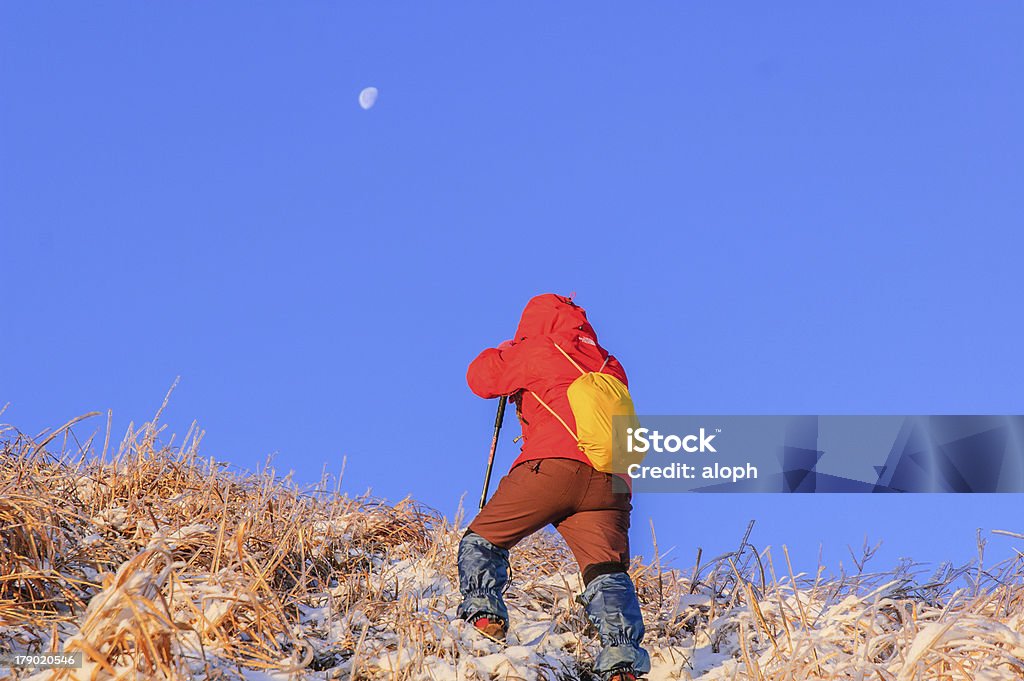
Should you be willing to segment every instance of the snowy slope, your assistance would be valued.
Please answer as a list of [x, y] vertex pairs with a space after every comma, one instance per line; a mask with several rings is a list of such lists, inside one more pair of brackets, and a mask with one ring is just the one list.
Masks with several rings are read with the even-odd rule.
[[[462, 527], [408, 501], [395, 505], [339, 495], [324, 484], [304, 491], [266, 471], [258, 475], [231, 473], [225, 465], [198, 458], [195, 432], [176, 449], [159, 447], [155, 425], [128, 434], [114, 460], [65, 463], [23, 437], [9, 439], [0, 453], [0, 655], [45, 651], [78, 651], [86, 659], [82, 669], [54, 671], [10, 670], [12, 677], [40, 679], [179, 678], [506, 679], [586, 679], [598, 644], [575, 599], [583, 586], [567, 551], [554, 534], [540, 533], [513, 550], [513, 583], [506, 595], [513, 622], [507, 647], [481, 638], [454, 617], [457, 603], [455, 556]], [[653, 663], [650, 679], [879, 679], [905, 681], [924, 679], [999, 681], [1024, 678], [1024, 594], [1021, 561], [969, 572], [946, 570], [921, 585], [908, 573], [809, 579], [787, 573], [785, 557], [744, 544], [734, 553], [680, 572], [635, 562], [631, 571], [643, 605]]]

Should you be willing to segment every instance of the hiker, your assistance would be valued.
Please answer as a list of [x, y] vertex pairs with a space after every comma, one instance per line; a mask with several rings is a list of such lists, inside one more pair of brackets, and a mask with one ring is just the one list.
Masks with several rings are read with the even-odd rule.
[[508, 551], [524, 538], [551, 523], [573, 551], [586, 587], [580, 599], [604, 646], [594, 665], [601, 681], [632, 681], [650, 669], [650, 657], [640, 645], [645, 630], [634, 586], [627, 573], [630, 557], [628, 535], [632, 505], [629, 485], [619, 475], [597, 471], [577, 441], [576, 422], [566, 390], [585, 372], [599, 372], [619, 379], [625, 391], [626, 376], [621, 364], [601, 347], [583, 309], [566, 297], [545, 293], [528, 301], [513, 339], [483, 351], [469, 366], [466, 379], [473, 393], [488, 399], [506, 395], [515, 403], [522, 428], [523, 450], [462, 538], [458, 553], [460, 590], [464, 598], [457, 613], [488, 637], [503, 640], [508, 626], [508, 611], [501, 595], [508, 582]]

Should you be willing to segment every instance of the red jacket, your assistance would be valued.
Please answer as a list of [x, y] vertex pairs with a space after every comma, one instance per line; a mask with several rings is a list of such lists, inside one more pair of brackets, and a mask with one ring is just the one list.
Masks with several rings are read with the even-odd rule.
[[598, 344], [595, 331], [587, 320], [585, 311], [568, 298], [552, 294], [542, 294], [531, 299], [524, 310], [512, 344], [503, 349], [489, 348], [480, 353], [468, 368], [467, 381], [472, 391], [485, 399], [509, 394], [521, 405], [518, 411], [523, 435], [522, 450], [513, 467], [525, 461], [547, 458], [565, 458], [590, 463], [569, 431], [529, 393], [535, 391], [575, 432], [575, 421], [567, 397], [567, 388], [581, 373], [555, 346], [555, 342], [586, 371], [599, 371], [614, 376], [628, 385], [624, 370], [620, 363]]

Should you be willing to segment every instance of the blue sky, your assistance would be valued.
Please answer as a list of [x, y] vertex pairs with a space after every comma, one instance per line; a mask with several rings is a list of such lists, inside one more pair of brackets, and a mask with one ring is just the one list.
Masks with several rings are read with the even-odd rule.
[[[33, 433], [91, 409], [114, 410], [116, 430], [151, 416], [176, 375], [182, 379], [165, 418], [181, 434], [195, 418], [206, 431], [204, 453], [251, 469], [273, 453], [278, 468], [308, 482], [347, 459], [344, 488], [398, 498], [408, 494], [446, 513], [478, 496], [495, 404], [475, 398], [464, 384], [465, 367], [480, 349], [510, 336], [525, 301], [539, 292], [576, 292], [604, 343], [626, 366], [638, 408], [649, 413], [1021, 413], [1020, 308], [1024, 159], [1024, 8], [1015, 3], [781, 3], [681, 3], [536, 5], [291, 3], [35, 3], [0, 6], [0, 252], [3, 264], [4, 324], [0, 325], [0, 403], [11, 403], [3, 419]], [[816, 564], [819, 543], [832, 566], [865, 537], [885, 541], [880, 567], [905, 554], [925, 561], [974, 557], [974, 528], [1019, 530], [1020, 497], [816, 497], [671, 495], [636, 499], [634, 544], [649, 553], [649, 519], [683, 565], [703, 546], [706, 556], [732, 548], [755, 517], [754, 544], [789, 545], [804, 570]], [[356, 95], [371, 84], [381, 91], [376, 107], [362, 111]], [[515, 456], [508, 431], [497, 462], [503, 470]], [[1010, 556], [1011, 540], [994, 537], [991, 550]]]

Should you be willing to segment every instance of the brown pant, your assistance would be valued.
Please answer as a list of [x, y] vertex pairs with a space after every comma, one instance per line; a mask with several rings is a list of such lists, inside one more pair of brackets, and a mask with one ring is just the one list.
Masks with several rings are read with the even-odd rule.
[[483, 537], [493, 544], [509, 549], [527, 536], [550, 524], [558, 530], [575, 556], [586, 581], [598, 573], [627, 567], [630, 559], [628, 533], [630, 524], [631, 496], [623, 480], [611, 474], [598, 472], [587, 464], [575, 460], [551, 458], [528, 461], [516, 466], [501, 480], [495, 493], [471, 524], [469, 530]]

